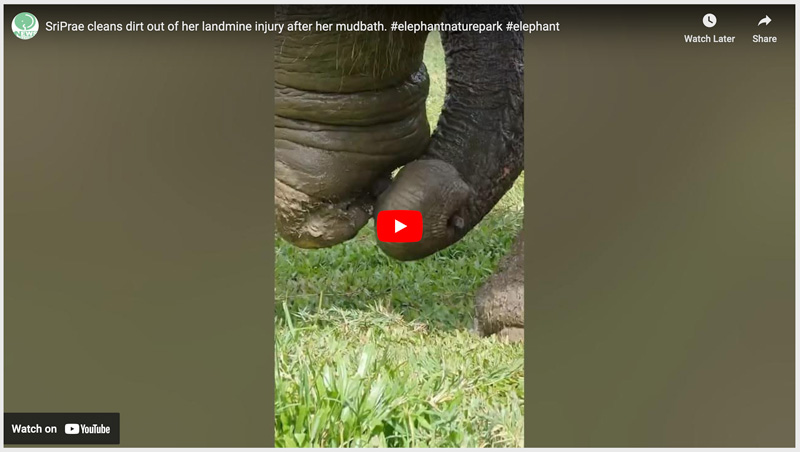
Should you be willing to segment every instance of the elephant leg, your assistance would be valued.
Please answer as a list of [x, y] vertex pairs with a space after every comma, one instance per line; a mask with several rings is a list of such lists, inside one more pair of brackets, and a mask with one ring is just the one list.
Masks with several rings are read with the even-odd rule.
[[475, 330], [482, 336], [487, 336], [495, 334], [500, 338], [511, 342], [523, 342], [524, 335], [524, 232], [520, 231], [509, 253], [501, 260], [497, 270], [477, 292], [475, 303]]
[[[431, 138], [425, 107], [429, 84], [427, 72], [422, 62], [426, 37], [425, 33], [387, 32], [347, 32], [319, 31], [313, 26], [310, 31], [288, 31], [277, 36], [275, 42], [275, 183], [276, 229], [281, 236], [294, 245], [306, 248], [328, 247], [350, 239], [372, 218], [375, 199], [390, 182], [391, 171], [420, 156]], [[289, 25], [296, 22], [329, 24], [401, 20], [414, 21], [440, 14], [439, 9], [389, 6], [276, 5], [276, 22]]]

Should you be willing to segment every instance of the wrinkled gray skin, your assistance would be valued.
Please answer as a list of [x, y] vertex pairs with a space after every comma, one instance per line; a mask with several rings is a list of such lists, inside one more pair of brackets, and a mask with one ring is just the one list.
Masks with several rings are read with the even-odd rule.
[[[275, 96], [276, 209], [278, 234], [296, 246], [307, 248], [329, 247], [350, 239], [381, 210], [419, 210], [423, 216], [423, 239], [415, 243], [377, 243], [387, 255], [400, 260], [422, 259], [458, 241], [485, 216], [513, 184], [523, 168], [523, 62], [521, 33], [441, 33], [447, 63], [447, 89], [444, 107], [435, 131], [431, 137], [425, 107], [429, 82], [422, 60], [427, 33], [394, 32], [284, 32], [275, 40]], [[294, 5], [276, 7], [276, 22], [346, 23], [382, 21], [387, 27], [394, 21], [421, 22], [505, 22], [522, 20], [521, 8], [509, 6], [451, 6], [447, 7]], [[522, 281], [522, 244], [521, 238], [480, 292], [476, 301], [476, 328], [482, 335], [497, 334], [516, 341], [522, 336], [511, 332], [523, 326]], [[404, 166], [392, 181], [391, 171]]]

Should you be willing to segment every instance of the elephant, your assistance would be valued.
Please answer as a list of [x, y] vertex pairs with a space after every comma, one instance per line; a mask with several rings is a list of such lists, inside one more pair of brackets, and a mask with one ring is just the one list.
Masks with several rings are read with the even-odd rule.
[[[388, 31], [389, 23], [436, 23], [451, 24], [519, 22], [523, 17], [520, 6], [358, 6], [290, 5], [276, 6], [275, 21], [283, 24], [310, 23], [310, 29], [286, 31], [276, 36], [274, 57], [275, 91], [275, 186], [276, 228], [280, 236], [295, 246], [314, 249], [333, 246], [353, 238], [369, 220], [384, 210], [416, 210], [423, 214], [423, 233], [420, 242], [378, 242], [379, 249], [392, 258], [403, 261], [423, 259], [457, 242], [476, 226], [511, 187], [523, 169], [523, 76], [522, 33], [514, 32], [440, 31], [446, 58], [446, 97], [439, 121], [432, 135], [424, 107], [430, 84], [422, 56], [428, 32]], [[497, 270], [476, 293], [475, 330], [483, 336], [496, 334], [513, 341], [522, 340], [524, 323], [523, 282], [524, 242], [521, 230], [509, 254], [502, 259]], [[360, 23], [384, 23], [385, 31], [336, 31], [336, 24]], [[326, 24], [330, 31], [318, 30], [317, 24]]]

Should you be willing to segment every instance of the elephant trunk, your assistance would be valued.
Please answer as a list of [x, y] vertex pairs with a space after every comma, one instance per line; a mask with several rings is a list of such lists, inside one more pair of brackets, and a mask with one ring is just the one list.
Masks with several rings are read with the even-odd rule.
[[[445, 48], [447, 69], [447, 86], [446, 99], [437, 127], [425, 152], [418, 160], [408, 164], [399, 172], [390, 186], [377, 200], [376, 210], [419, 210], [423, 217], [423, 238], [419, 243], [378, 243], [382, 250], [392, 257], [401, 260], [411, 260], [423, 258], [458, 241], [486, 215], [513, 184], [523, 168], [523, 40], [521, 33], [509, 32], [474, 33], [470, 32], [443, 33], [442, 40]], [[464, 6], [448, 8], [444, 14], [444, 22], [481, 22], [486, 23], [518, 21], [522, 18], [521, 8], [516, 6]]]

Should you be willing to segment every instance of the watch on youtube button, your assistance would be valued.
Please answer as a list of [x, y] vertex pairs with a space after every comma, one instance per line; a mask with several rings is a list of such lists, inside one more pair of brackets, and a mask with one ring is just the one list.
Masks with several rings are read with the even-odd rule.
[[413, 210], [385, 210], [378, 213], [376, 223], [378, 240], [384, 242], [417, 242], [421, 240], [423, 231], [422, 224], [422, 216], [421, 212]]

